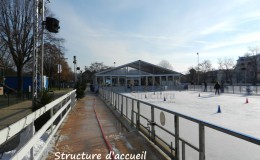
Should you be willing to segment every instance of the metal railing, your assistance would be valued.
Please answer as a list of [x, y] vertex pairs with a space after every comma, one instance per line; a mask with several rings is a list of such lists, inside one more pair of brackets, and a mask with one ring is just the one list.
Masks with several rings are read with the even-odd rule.
[[[252, 86], [253, 85], [223, 85], [225, 86], [221, 87], [220, 91], [224, 93], [241, 94], [250, 94], [259, 95], [260, 93], [260, 86], [256, 85]], [[204, 85], [188, 85], [188, 90], [195, 91], [204, 91]], [[215, 92], [214, 85], [214, 84], [207, 86], [207, 91], [210, 92]]]
[[16, 104], [22, 102], [22, 101], [31, 100], [31, 93], [27, 92], [24, 92], [20, 94], [16, 93], [10, 93], [2, 95], [0, 95], [0, 106], [1, 106], [0, 108], [8, 107], [8, 106]]
[[[199, 154], [193, 153], [192, 156], [197, 155], [199, 160], [206, 160], [206, 155], [210, 156], [215, 149], [222, 149], [211, 139], [218, 139], [218, 137], [214, 137], [214, 134], [221, 135], [220, 141], [225, 141], [226, 136], [230, 136], [232, 141], [238, 141], [242, 143], [242, 148], [250, 146], [253, 151], [256, 150], [255, 154], [260, 154], [260, 139], [231, 130], [182, 114], [173, 111], [129, 96], [119, 93], [113, 92], [110, 90], [106, 90], [101, 88], [99, 93], [106, 103], [121, 114], [129, 123], [146, 136], [172, 159], [179, 160], [184, 160], [191, 156], [189, 153], [196, 152]], [[245, 152], [241, 155], [246, 155], [246, 159], [250, 159], [251, 154]], [[240, 156], [240, 151], [237, 149], [237, 156]], [[185, 123], [190, 123], [188, 128]], [[225, 154], [222, 150], [219, 153]], [[193, 157], [189, 159], [197, 159]], [[221, 157], [216, 159], [222, 159]], [[207, 141], [205, 141], [207, 136]], [[233, 148], [232, 144], [231, 148]]]
[[128, 92], [137, 91], [135, 92], [140, 91], [158, 91], [175, 90], [184, 90], [184, 85], [159, 85], [155, 86], [134, 86], [130, 87], [124, 86], [101, 86], [100, 88], [113, 91], [116, 92]]
[[[44, 106], [32, 113], [18, 121], [7, 127], [1, 130], [0, 131], [0, 147], [4, 147], [9, 141], [10, 140], [18, 134], [20, 134], [28, 127], [33, 127], [35, 121], [46, 112], [50, 111], [50, 118], [41, 128], [41, 129], [34, 133], [30, 133], [32, 137], [31, 137], [27, 143], [18, 150], [16, 152], [12, 157], [11, 159], [15, 160], [15, 159], [19, 160], [23, 158], [26, 154], [31, 151], [31, 159], [40, 159], [45, 149], [52, 138], [63, 121], [76, 102], [76, 90], [73, 90], [48, 104]], [[36, 145], [39, 140], [48, 129], [52, 130], [51, 131], [44, 145], [41, 149], [39, 153], [37, 153], [36, 157], [33, 157], [33, 146]]]

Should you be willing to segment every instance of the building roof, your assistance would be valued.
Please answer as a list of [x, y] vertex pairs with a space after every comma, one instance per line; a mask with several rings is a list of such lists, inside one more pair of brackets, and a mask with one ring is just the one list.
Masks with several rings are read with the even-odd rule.
[[[114, 71], [118, 71], [121, 70], [126, 67], [130, 67], [134, 69], [139, 70], [144, 74], [144, 73], [150, 75], [164, 75], [171, 74], [169, 75], [177, 74], [181, 74], [181, 73], [168, 69], [164, 68], [160, 66], [149, 63], [141, 60], [138, 60], [127, 64], [116, 67], [96, 73], [96, 76], [107, 75], [114, 75], [117, 73]], [[121, 72], [117, 72], [118, 74], [123, 73]]]

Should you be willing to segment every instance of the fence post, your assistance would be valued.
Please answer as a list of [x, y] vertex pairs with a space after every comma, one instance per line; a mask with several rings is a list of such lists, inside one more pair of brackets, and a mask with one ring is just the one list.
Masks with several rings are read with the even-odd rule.
[[[53, 106], [50, 110], [50, 120], [53, 116], [53, 108], [54, 108]], [[51, 133], [53, 133], [53, 122], [51, 125]]]
[[115, 94], [114, 99], [115, 103], [114, 101], [114, 108], [116, 111], [117, 101], [117, 94]]
[[[63, 100], [62, 102], [61, 100], [59, 109], [61, 109], [63, 106]], [[62, 114], [64, 113], [61, 112], [60, 116], [60, 120], [62, 120], [63, 115]], [[65, 102], [65, 104], [66, 104], [66, 103]], [[65, 114], [66, 114], [66, 113], [65, 112]]]
[[151, 139], [154, 143], [155, 139], [155, 124], [154, 111], [154, 107], [155, 106], [151, 105]]
[[135, 125], [134, 124], [134, 99], [132, 99], [132, 103], [131, 116], [131, 126]]
[[138, 131], [140, 128], [140, 101], [137, 101], [137, 112], [136, 123], [136, 127]]
[[175, 160], [180, 160], [180, 156], [179, 151], [180, 151], [179, 146], [179, 116], [175, 115], [174, 118], [175, 122], [174, 120], [175, 127], [174, 125], [175, 129]]
[[110, 97], [110, 104], [112, 107], [113, 103], [113, 92], [111, 90]]
[[185, 160], [186, 159], [185, 152], [185, 142], [182, 141], [182, 160]]
[[204, 125], [200, 124], [199, 125], [199, 160], [205, 160], [205, 129]]
[[121, 98], [121, 116], [123, 116], [123, 95]]
[[126, 116], [128, 119], [128, 98], [126, 96]]
[[117, 108], [119, 111], [120, 101], [120, 95], [118, 93], [118, 98], [117, 96], [118, 100]]

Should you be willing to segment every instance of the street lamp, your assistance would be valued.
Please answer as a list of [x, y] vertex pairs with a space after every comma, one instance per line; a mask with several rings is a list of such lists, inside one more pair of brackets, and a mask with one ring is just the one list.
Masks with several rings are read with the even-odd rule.
[[197, 51], [198, 59], [198, 86], [199, 84], [199, 69], [200, 71], [199, 66], [199, 53]]
[[74, 86], [76, 86], [77, 77], [76, 72], [76, 65], [77, 61], [76, 60], [76, 56], [73, 56], [74, 60], [73, 59], [74, 67]]

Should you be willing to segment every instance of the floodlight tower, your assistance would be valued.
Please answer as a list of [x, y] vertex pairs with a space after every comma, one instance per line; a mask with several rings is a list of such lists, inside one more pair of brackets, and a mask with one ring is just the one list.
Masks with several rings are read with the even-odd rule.
[[[32, 102], [34, 107], [37, 103], [38, 98], [39, 100], [39, 95], [43, 90], [43, 69], [44, 49], [44, 29], [46, 26], [46, 28], [49, 32], [58, 33], [59, 28], [59, 22], [57, 19], [50, 17], [46, 17], [46, 21], [44, 21], [45, 17], [44, 13], [45, 7], [45, 1], [43, 0], [34, 0], [34, 9], [33, 28], [33, 36], [34, 40], [33, 47], [33, 86], [33, 93]], [[39, 24], [42, 24], [41, 36], [41, 57], [39, 57], [39, 49], [38, 51], [39, 45]], [[43, 15], [42, 16], [42, 20], [40, 22], [39, 18], [39, 14]], [[49, 0], [46, 1], [49, 2]]]
[[38, 51], [38, 47], [39, 23], [39, 0], [34, 0], [34, 8], [33, 31], [33, 36], [34, 40], [33, 47], [33, 82], [32, 93], [33, 95], [32, 100], [33, 106], [34, 108], [37, 103], [37, 102], [39, 95], [38, 96], [40, 89], [41, 89], [38, 81], [39, 79], [39, 67], [38, 58], [39, 60]]

